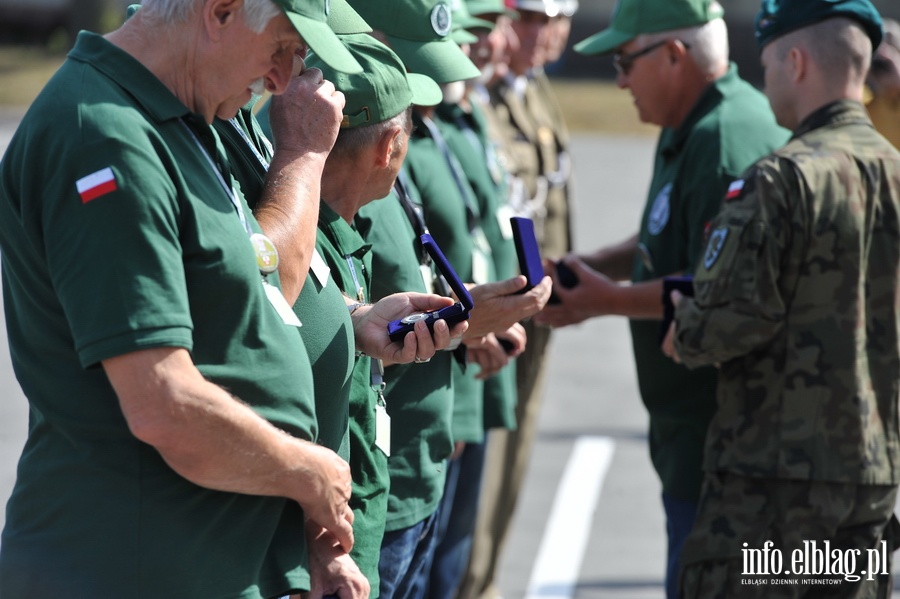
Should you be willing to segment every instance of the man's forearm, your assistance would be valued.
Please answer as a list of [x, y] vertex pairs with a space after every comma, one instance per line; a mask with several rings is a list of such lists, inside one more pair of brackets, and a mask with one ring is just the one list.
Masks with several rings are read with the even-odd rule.
[[179, 348], [160, 348], [135, 352], [104, 361], [103, 365], [120, 401], [123, 413], [133, 434], [142, 441], [154, 447], [175, 472], [198, 485], [217, 490], [254, 495], [287, 497], [296, 501], [324, 526], [331, 528], [335, 521], [334, 512], [343, 509], [349, 496], [349, 468], [335, 453], [314, 444], [291, 436], [273, 426], [250, 408], [216, 385], [205, 380], [193, 364], [187, 351]]
[[279, 253], [279, 276], [284, 296], [290, 306], [295, 302], [305, 281], [314, 250], [319, 210], [320, 181], [326, 155], [308, 153], [288, 155], [276, 153], [270, 168], [264, 192], [255, 214], [258, 221], [265, 234], [273, 241]]
[[662, 319], [663, 315], [662, 296], [662, 279], [627, 285], [619, 285], [619, 290], [614, 301], [610, 307], [611, 313], [637, 320], [646, 319]]
[[582, 260], [595, 270], [614, 280], [619, 281], [630, 280], [634, 259], [638, 244], [638, 237], [635, 235], [618, 244], [602, 248], [590, 254], [580, 255]]

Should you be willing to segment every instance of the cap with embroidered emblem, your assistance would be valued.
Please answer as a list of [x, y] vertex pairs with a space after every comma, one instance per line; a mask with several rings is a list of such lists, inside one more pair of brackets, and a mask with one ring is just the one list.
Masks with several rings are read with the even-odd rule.
[[440, 87], [427, 76], [407, 72], [400, 58], [384, 44], [367, 34], [343, 35], [342, 40], [356, 60], [363, 66], [363, 72], [353, 74], [337, 71], [329, 66], [316, 54], [309, 54], [307, 63], [322, 70], [325, 78], [332, 82], [337, 90], [343, 93], [345, 98], [344, 117], [341, 128], [351, 128], [365, 126], [385, 121], [401, 113], [413, 104], [427, 106], [439, 104], [442, 99]]
[[475, 43], [478, 38], [466, 30], [470, 29], [477, 28], [493, 29], [494, 25], [492, 22], [477, 18], [471, 15], [464, 0], [448, 0], [451, 10], [452, 20], [450, 38], [458, 44], [468, 44]]
[[376, 30], [384, 34], [390, 47], [402, 60], [408, 71], [427, 75], [440, 84], [479, 77], [480, 72], [459, 47], [449, 36], [452, 29], [452, 15], [450, 6], [445, 0], [350, 0], [351, 6]]

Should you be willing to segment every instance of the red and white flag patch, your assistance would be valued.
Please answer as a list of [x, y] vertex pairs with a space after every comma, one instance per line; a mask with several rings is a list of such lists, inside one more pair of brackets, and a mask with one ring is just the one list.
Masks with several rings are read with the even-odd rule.
[[729, 187], [726, 194], [725, 199], [727, 201], [735, 199], [740, 196], [745, 184], [745, 180], [739, 179], [732, 182]]
[[107, 167], [82, 178], [76, 181], [76, 187], [83, 203], [86, 203], [118, 189], [115, 176], [111, 168]]

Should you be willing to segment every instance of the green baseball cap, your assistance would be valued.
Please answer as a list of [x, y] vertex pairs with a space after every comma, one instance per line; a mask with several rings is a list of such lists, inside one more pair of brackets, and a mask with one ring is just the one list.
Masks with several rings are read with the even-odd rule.
[[613, 12], [610, 26], [573, 46], [576, 52], [587, 55], [607, 54], [641, 34], [654, 33], [702, 25], [723, 16], [724, 10], [717, 0], [618, 0]]
[[863, 28], [872, 42], [873, 51], [879, 46], [883, 37], [883, 23], [880, 15], [870, 0], [763, 0], [755, 21], [755, 35], [760, 49], [779, 36], [832, 17], [845, 17], [857, 21]]
[[327, 18], [330, 11], [329, 0], [272, 0], [280, 7], [311, 50], [315, 51], [333, 68], [343, 72], [356, 73], [362, 71], [360, 66], [327, 23]]
[[494, 29], [494, 23], [472, 16], [463, 0], [449, 0], [452, 17], [452, 22], [450, 38], [458, 44], [469, 44], [477, 42], [478, 38], [466, 30], [475, 28]]
[[332, 30], [339, 35], [344, 35], [364, 33], [368, 33], [373, 30], [365, 21], [349, 4], [346, 0], [331, 0], [330, 11], [327, 18], [327, 23]]
[[354, 9], [376, 30], [384, 34], [390, 47], [402, 60], [408, 71], [424, 74], [441, 84], [478, 77], [481, 73], [478, 69], [449, 36], [452, 29], [452, 19], [450, 5], [443, 0], [349, 0]]
[[342, 37], [344, 43], [352, 55], [364, 67], [362, 72], [353, 74], [339, 71], [329, 66], [317, 54], [310, 54], [306, 63], [321, 69], [326, 79], [332, 82], [337, 90], [343, 92], [345, 99], [341, 128], [354, 128], [383, 122], [399, 114], [412, 105], [432, 106], [441, 102], [442, 94], [440, 86], [428, 77], [420, 74], [408, 73], [402, 61], [391, 49], [368, 34], [351, 34]]

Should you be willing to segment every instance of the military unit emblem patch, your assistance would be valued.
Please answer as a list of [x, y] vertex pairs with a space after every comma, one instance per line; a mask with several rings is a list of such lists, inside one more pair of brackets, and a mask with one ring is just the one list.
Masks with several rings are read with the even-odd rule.
[[712, 232], [704, 256], [704, 267], [708, 270], [712, 267], [720, 256], [729, 232], [727, 228], [720, 227]]

